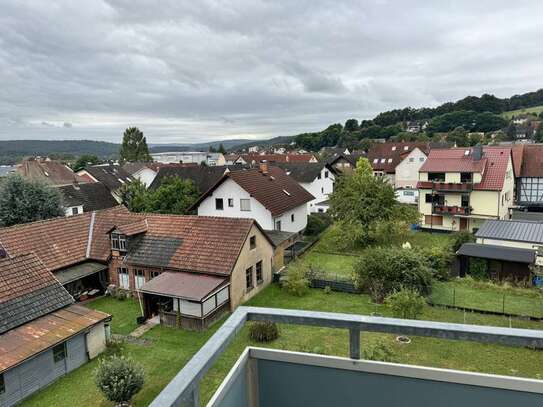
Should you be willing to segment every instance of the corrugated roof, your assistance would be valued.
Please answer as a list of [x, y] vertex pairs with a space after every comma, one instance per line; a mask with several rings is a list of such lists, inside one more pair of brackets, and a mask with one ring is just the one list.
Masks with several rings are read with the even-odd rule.
[[69, 338], [102, 321], [111, 317], [107, 314], [78, 305], [70, 305], [72, 306], [56, 311], [25, 324], [0, 335], [0, 372], [7, 370], [19, 364], [25, 360], [68, 339]]
[[213, 276], [181, 272], [163, 272], [158, 276], [147, 282], [143, 285], [140, 291], [147, 293], [156, 294], [172, 297], [198, 301], [202, 301], [206, 297], [222, 285], [226, 283], [228, 279]]
[[530, 221], [514, 220], [487, 220], [479, 229], [476, 233], [476, 238], [484, 238], [504, 240], [527, 242], [539, 244], [543, 244], [543, 223]]
[[32, 320], [71, 304], [75, 301], [59, 282], [38, 258], [35, 254], [33, 253], [0, 260], [0, 334]]
[[458, 255], [463, 255], [471, 257], [477, 257], [481, 258], [506, 261], [531, 264], [535, 263], [536, 255], [536, 251], [534, 250], [517, 248], [483, 244], [471, 243], [464, 243], [457, 252]]

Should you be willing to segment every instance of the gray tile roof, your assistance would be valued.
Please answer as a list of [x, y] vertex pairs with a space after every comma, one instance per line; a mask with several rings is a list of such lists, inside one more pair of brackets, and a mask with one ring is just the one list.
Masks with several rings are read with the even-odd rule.
[[[279, 167], [285, 171], [290, 177], [294, 178], [297, 182], [302, 183], [310, 183], [314, 181], [323, 169], [327, 164], [323, 162], [316, 163], [277, 163], [273, 165]], [[328, 170], [335, 173], [330, 165]]]
[[182, 239], [165, 237], [151, 236], [140, 236], [142, 237], [135, 238], [133, 242], [130, 242], [128, 254], [125, 258], [126, 263], [145, 266], [160, 267], [168, 267], [172, 258], [182, 243]]
[[476, 233], [476, 238], [483, 238], [516, 241], [527, 242], [537, 244], [543, 244], [543, 223], [530, 221], [512, 220], [487, 220]]
[[111, 194], [108, 188], [103, 184], [99, 182], [92, 183], [73, 185], [69, 185], [58, 188], [62, 196], [64, 206], [69, 207], [83, 205], [83, 212], [87, 212], [115, 207], [118, 203]]

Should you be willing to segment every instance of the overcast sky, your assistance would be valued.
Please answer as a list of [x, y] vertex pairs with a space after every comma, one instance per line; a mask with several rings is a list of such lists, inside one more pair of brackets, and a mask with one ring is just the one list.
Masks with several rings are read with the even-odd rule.
[[380, 111], [407, 106], [428, 106], [486, 92], [502, 97], [543, 88], [543, 1], [430, 1], [253, 0], [219, 1], [198, 0], [44, 1], [1, 0], [0, 19], [0, 139], [94, 139], [119, 142], [124, 127], [138, 125], [151, 143], [192, 142], [238, 138], [266, 138], [317, 130], [349, 118], [370, 118]]

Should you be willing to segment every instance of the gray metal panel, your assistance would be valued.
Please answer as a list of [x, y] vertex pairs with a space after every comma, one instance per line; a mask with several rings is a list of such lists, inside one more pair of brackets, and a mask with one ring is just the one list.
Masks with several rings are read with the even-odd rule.
[[477, 232], [475, 236], [478, 238], [484, 238], [504, 240], [528, 242], [539, 244], [543, 244], [543, 222], [538, 222], [515, 220], [487, 220]]
[[516, 406], [531, 407], [542, 406], [543, 398], [541, 394], [434, 381], [379, 374], [265, 360], [258, 360], [260, 407], [289, 407], [308, 406], [317, 407], [340, 406], [344, 407], [374, 406], [401, 407], [405, 406], [436, 407], [477, 407], [482, 406], [505, 407]]
[[472, 243], [464, 243], [457, 252], [458, 255], [463, 255], [471, 257], [475, 257], [521, 263], [531, 264], [535, 263], [536, 255], [536, 250], [524, 249], [492, 245]]
[[74, 337], [67, 341], [67, 354], [66, 367], [67, 373], [79, 367], [88, 361], [88, 357], [86, 347], [86, 343], [85, 334], [81, 334], [75, 337]]

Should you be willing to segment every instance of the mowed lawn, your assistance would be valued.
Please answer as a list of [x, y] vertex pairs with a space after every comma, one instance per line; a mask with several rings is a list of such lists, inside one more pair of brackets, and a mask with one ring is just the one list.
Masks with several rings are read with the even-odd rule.
[[306, 254], [299, 260], [310, 267], [318, 270], [324, 272], [329, 279], [351, 279], [353, 274], [354, 266], [358, 260], [358, 256], [348, 255], [341, 255], [317, 252], [318, 251], [312, 251]]
[[474, 283], [470, 284], [469, 281], [454, 280], [447, 282], [437, 282], [433, 285], [431, 297], [431, 301], [436, 304], [448, 305], [486, 311], [499, 312], [510, 314], [535, 317], [539, 318], [543, 317], [543, 293], [538, 289], [526, 289], [516, 288], [506, 289], [490, 284], [480, 284]]
[[111, 297], [100, 297], [95, 300], [85, 303], [85, 306], [100, 311], [108, 313], [114, 316], [111, 322], [111, 330], [113, 334], [127, 335], [137, 328], [136, 318], [141, 315], [142, 315], [139, 303], [136, 299], [128, 298], [122, 301]]
[[539, 113], [543, 112], [543, 105], [539, 106], [537, 106], [528, 108], [524, 108], [506, 112], [502, 113], [503, 116], [507, 118], [512, 118], [513, 116], [517, 116], [523, 114], [529, 114], [529, 113], [538, 115]]
[[[362, 347], [383, 341], [395, 349], [399, 362], [412, 364], [527, 377], [543, 378], [543, 352], [523, 348], [414, 337], [409, 345], [397, 343], [392, 335], [362, 333], [361, 339]], [[147, 345], [126, 344], [122, 354], [130, 357], [142, 364], [146, 372], [146, 382], [143, 389], [134, 399], [134, 406], [146, 406], [173, 377], [218, 328], [224, 320], [205, 332], [198, 333], [157, 326], [144, 335]], [[288, 325], [280, 325], [280, 339], [268, 344], [255, 344], [248, 339], [247, 328], [243, 329], [201, 383], [202, 404], [207, 402], [245, 347], [250, 345], [342, 356], [348, 356], [348, 334], [346, 330]], [[371, 303], [369, 296], [334, 292], [327, 295], [324, 290], [312, 289], [303, 297], [292, 296], [276, 285], [271, 285], [250, 301], [247, 305], [362, 314], [369, 314], [373, 312], [390, 315], [387, 309]], [[92, 373], [97, 364], [96, 359], [66, 376], [25, 402], [24, 406], [111, 406], [95, 388]], [[542, 323], [469, 313], [429, 306], [424, 309], [422, 319], [460, 323], [503, 326], [510, 326], [518, 328], [543, 329]], [[110, 305], [116, 309], [133, 306], [129, 301], [120, 302], [111, 299]]]

